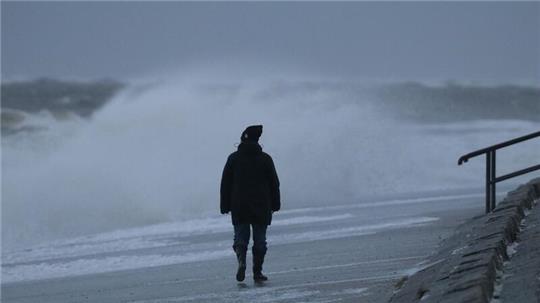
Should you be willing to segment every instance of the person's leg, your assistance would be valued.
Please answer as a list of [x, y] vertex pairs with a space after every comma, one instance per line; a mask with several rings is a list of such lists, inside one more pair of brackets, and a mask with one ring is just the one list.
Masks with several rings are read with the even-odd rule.
[[252, 248], [253, 258], [253, 271], [254, 277], [253, 275], [254, 280], [259, 281], [266, 281], [267, 277], [262, 274], [262, 266], [264, 262], [264, 259], [267, 249], [266, 235], [267, 225], [260, 225], [252, 224], [253, 232], [253, 241], [254, 243]]
[[233, 248], [236, 254], [238, 262], [238, 267], [236, 277], [237, 281], [242, 281], [245, 279], [246, 261], [246, 254], [248, 246], [250, 235], [250, 224], [240, 224], [238, 225], [234, 225], [234, 241]]

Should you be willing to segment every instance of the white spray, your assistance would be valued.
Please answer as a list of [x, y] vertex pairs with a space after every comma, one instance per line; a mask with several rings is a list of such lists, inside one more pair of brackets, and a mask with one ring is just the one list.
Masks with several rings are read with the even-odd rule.
[[[250, 124], [264, 124], [264, 131], [261, 140], [265, 150], [273, 156], [282, 184], [284, 208], [318, 204], [362, 203], [362, 197], [400, 193], [481, 185], [482, 160], [459, 169], [456, 164], [458, 155], [497, 140], [481, 134], [458, 135], [438, 135], [426, 131], [426, 126], [412, 125], [398, 121], [379, 111], [377, 106], [361, 88], [312, 82], [280, 81], [269, 79], [193, 79], [183, 75], [143, 89], [135, 85], [121, 93], [89, 121], [79, 120], [69, 123], [51, 124], [48, 132], [31, 135], [19, 135], [3, 140], [3, 191], [2, 232], [4, 245], [12, 246], [19, 241], [23, 243], [167, 221], [215, 215], [219, 209], [219, 183], [223, 166], [229, 153], [235, 150], [241, 131]], [[504, 139], [521, 134], [537, 126], [531, 123], [509, 122], [503, 127], [497, 122], [476, 122], [493, 128], [493, 132]], [[463, 125], [439, 126], [451, 129], [468, 128]]]

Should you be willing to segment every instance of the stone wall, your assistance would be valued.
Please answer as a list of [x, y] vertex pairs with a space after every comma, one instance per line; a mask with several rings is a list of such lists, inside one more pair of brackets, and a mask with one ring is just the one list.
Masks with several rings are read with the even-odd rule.
[[498, 271], [502, 268], [502, 262], [508, 259], [507, 246], [515, 241], [520, 229], [520, 225], [527, 209], [533, 208], [540, 197], [540, 178], [537, 178], [511, 192], [499, 203], [494, 211], [488, 214], [473, 218], [459, 227], [453, 235], [441, 243], [439, 250], [425, 262], [421, 269], [409, 277], [404, 277], [395, 292], [390, 301], [395, 303], [432, 302], [473, 302], [486, 303], [491, 300]]

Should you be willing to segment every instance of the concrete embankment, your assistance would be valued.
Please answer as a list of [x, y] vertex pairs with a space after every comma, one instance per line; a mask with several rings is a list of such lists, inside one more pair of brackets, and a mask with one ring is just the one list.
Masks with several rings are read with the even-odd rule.
[[[489, 302], [493, 297], [497, 280], [501, 280], [501, 275], [503, 268], [503, 262], [509, 260], [509, 253], [520, 232], [520, 227], [527, 212], [532, 209], [536, 213], [538, 209], [536, 201], [540, 198], [540, 178], [537, 178], [511, 192], [499, 203], [494, 211], [488, 214], [476, 217], [458, 227], [455, 233], [441, 244], [437, 252], [424, 262], [417, 272], [405, 278], [396, 285], [396, 290], [389, 302], [395, 303], [432, 302], [476, 302], [480, 303]], [[540, 229], [540, 225], [533, 228]]]

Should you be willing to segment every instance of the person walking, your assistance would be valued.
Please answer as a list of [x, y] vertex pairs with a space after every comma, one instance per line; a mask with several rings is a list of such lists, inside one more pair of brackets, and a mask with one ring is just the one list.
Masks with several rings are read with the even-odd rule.
[[279, 211], [281, 206], [280, 199], [279, 181], [273, 161], [271, 156], [264, 152], [258, 142], [263, 130], [262, 125], [253, 125], [246, 128], [241, 135], [241, 142], [238, 146], [238, 150], [229, 155], [222, 174], [220, 193], [220, 206], [221, 214], [231, 213], [231, 217], [234, 228], [234, 238], [233, 249], [237, 255], [238, 267], [235, 279], [240, 282], [245, 279], [246, 263], [246, 255], [250, 238], [250, 226], [253, 233], [253, 244], [252, 248], [253, 262], [253, 278], [255, 282], [261, 282], [269, 279], [261, 272], [267, 250], [266, 234], [267, 228], [271, 223], [273, 212]]

